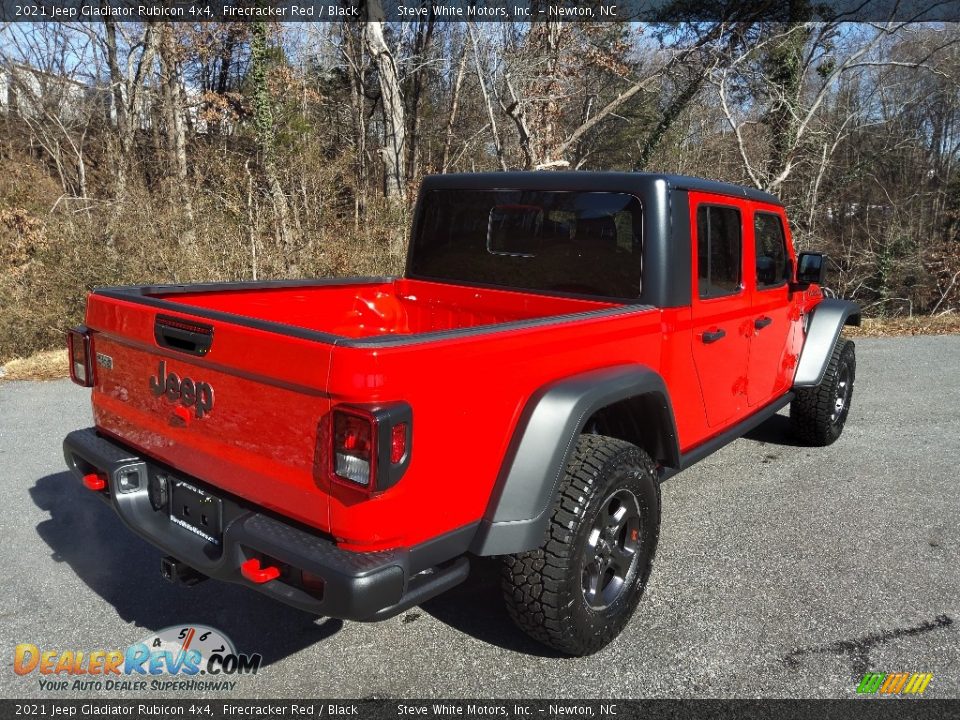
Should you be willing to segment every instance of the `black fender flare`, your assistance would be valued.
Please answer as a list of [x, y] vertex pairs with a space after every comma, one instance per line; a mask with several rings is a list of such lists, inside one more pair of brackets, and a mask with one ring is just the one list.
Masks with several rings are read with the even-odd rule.
[[539, 547], [542, 543], [562, 477], [577, 440], [591, 416], [599, 410], [625, 400], [642, 399], [655, 416], [648, 421], [657, 423], [657, 448], [651, 452], [656, 462], [666, 466], [679, 467], [680, 455], [673, 410], [664, 380], [656, 371], [644, 365], [621, 365], [586, 372], [548, 384], [529, 399], [520, 417], [499, 474], [486, 512], [471, 546], [471, 551], [478, 555], [512, 554]]
[[814, 387], [820, 384], [825, 373], [831, 354], [844, 325], [860, 326], [861, 320], [861, 309], [857, 304], [847, 300], [828, 298], [821, 301], [810, 313], [804, 344], [794, 378], [793, 387], [798, 388]]

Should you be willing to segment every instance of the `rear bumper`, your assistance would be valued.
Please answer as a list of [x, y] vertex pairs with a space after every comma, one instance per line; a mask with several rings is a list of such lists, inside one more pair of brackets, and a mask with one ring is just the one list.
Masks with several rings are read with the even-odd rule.
[[[213, 488], [205, 488], [222, 500], [222, 539], [219, 546], [171, 522], [167, 507], [155, 511], [147, 487], [159, 476], [183, 479], [202, 487], [203, 483], [146, 459], [90, 428], [69, 433], [63, 444], [66, 463], [79, 477], [98, 471], [106, 475], [106, 487], [94, 493], [110, 505], [131, 531], [205, 576], [245, 585], [286, 604], [327, 617], [356, 620], [381, 620], [396, 614], [464, 580], [470, 568], [465, 557], [440, 557], [439, 566], [425, 573], [407, 549], [362, 553], [343, 551], [331, 541], [284, 521]], [[250, 559], [260, 559], [263, 564], [281, 568], [281, 577], [262, 583], [246, 579], [239, 568]], [[119, 477], [135, 473], [140, 479], [140, 488], [131, 492], [118, 492]], [[304, 571], [313, 576], [307, 584], [303, 579]]]

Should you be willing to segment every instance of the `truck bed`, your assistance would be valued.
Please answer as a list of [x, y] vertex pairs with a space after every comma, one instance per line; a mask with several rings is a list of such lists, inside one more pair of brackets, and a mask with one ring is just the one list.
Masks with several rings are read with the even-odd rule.
[[[92, 398], [96, 430], [189, 478], [200, 478], [220, 493], [228, 493], [330, 534], [346, 547], [376, 549], [412, 542], [477, 520], [496, 477], [499, 460], [526, 398], [552, 375], [623, 362], [636, 355], [638, 346], [656, 348], [641, 338], [659, 336], [659, 313], [646, 306], [407, 279], [359, 279], [112, 288], [96, 290], [89, 298], [86, 321], [98, 361]], [[405, 480], [386, 495], [358, 504], [353, 490], [330, 481], [323, 437], [330, 408], [339, 403], [376, 403], [405, 400], [415, 409], [415, 456]], [[428, 500], [432, 475], [417, 472], [424, 460], [461, 465], [466, 431], [471, 443], [490, 449], [461, 468], [463, 482], [452, 485], [446, 513], [432, 514]], [[194, 412], [178, 394], [177, 383], [190, 381], [192, 399], [200, 386], [209, 388], [210, 411]], [[417, 497], [422, 492], [425, 500], [403, 522], [391, 512], [393, 499]], [[637, 330], [636, 314], [647, 315], [642, 333]], [[353, 527], [375, 528], [358, 537]]]
[[143, 299], [161, 302], [169, 309], [210, 317], [223, 313], [239, 318], [293, 326], [325, 335], [347, 338], [369, 338], [390, 335], [418, 335], [507, 323], [535, 320], [617, 307], [616, 302], [553, 296], [486, 288], [478, 288], [408, 279], [348, 279], [350, 280], [271, 284], [247, 284], [144, 288], [140, 289]]

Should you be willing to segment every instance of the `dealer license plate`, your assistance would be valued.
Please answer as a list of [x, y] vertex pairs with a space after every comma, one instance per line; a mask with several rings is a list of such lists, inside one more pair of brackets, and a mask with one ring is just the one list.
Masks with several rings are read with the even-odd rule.
[[220, 499], [184, 481], [177, 480], [173, 482], [170, 509], [170, 518], [173, 523], [216, 545], [221, 545], [222, 527], [222, 503]]

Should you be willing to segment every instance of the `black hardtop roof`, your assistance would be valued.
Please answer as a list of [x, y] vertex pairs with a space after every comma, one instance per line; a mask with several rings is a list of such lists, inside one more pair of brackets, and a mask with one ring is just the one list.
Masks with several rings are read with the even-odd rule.
[[460, 173], [425, 176], [422, 186], [422, 190], [451, 189], [526, 189], [634, 192], [653, 183], [662, 182], [672, 189], [697, 191], [748, 199], [769, 204], [782, 206], [782, 202], [775, 196], [763, 191], [734, 184], [687, 176], [656, 173], [632, 172], [554, 171], [516, 171], [512, 172]]

